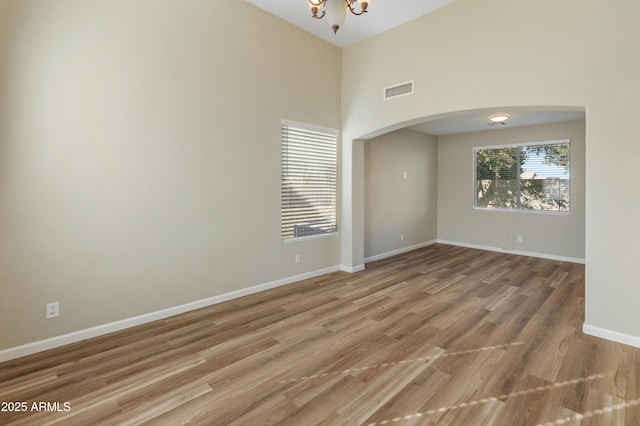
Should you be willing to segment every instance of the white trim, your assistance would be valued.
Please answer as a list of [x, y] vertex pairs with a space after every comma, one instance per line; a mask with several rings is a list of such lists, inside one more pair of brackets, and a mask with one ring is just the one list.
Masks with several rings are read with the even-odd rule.
[[539, 141], [527, 142], [506, 144], [481, 146], [477, 146], [473, 147], [474, 152], [478, 150], [490, 149], [511, 148], [521, 147], [525, 146], [546, 145], [567, 144], [571, 144], [571, 138], [565, 139], [551, 140]]
[[342, 265], [340, 266], [340, 270], [346, 272], [350, 273], [354, 273], [359, 272], [365, 270], [365, 266], [364, 264], [360, 264], [353, 267]]
[[73, 343], [155, 321], [238, 298], [303, 280], [312, 278], [333, 272], [344, 270], [342, 266], [334, 266], [289, 277], [216, 296], [161, 310], [113, 322], [42, 340], [7, 349], [0, 350], [0, 362], [7, 361]]
[[316, 239], [334, 237], [338, 235], [338, 233], [336, 232], [329, 232], [331, 233], [326, 233], [306, 236], [300, 237], [293, 237], [281, 240], [282, 244], [288, 244], [305, 241]]
[[452, 241], [438, 239], [437, 242], [443, 244], [477, 249], [524, 256], [534, 257], [539, 258], [562, 261], [581, 264], [585, 264], [585, 258], [576, 258], [543, 253], [504, 249], [497, 247]]
[[494, 212], [501, 213], [524, 214], [551, 215], [552, 216], [571, 216], [572, 212], [570, 211], [541, 210], [535, 210], [517, 209], [497, 208], [481, 207], [473, 206], [474, 211]]
[[435, 244], [438, 241], [434, 240], [433, 240], [407, 247], [394, 250], [384, 253], [368, 257], [364, 259], [364, 264], [374, 261], [379, 260], [396, 255], [404, 253]]
[[304, 130], [308, 130], [317, 132], [326, 133], [337, 136], [339, 135], [339, 130], [331, 128], [310, 124], [289, 120], [283, 119], [281, 121], [281, 125], [292, 127]]
[[583, 333], [589, 335], [601, 338], [615, 342], [620, 343], [638, 348], [640, 348], [640, 337], [627, 334], [615, 331], [602, 328], [584, 323], [583, 326]]

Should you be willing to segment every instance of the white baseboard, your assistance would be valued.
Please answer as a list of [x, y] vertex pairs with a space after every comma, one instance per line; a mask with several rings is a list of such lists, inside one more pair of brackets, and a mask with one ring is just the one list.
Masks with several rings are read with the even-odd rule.
[[532, 252], [516, 250], [509, 250], [496, 247], [475, 244], [437, 239], [437, 243], [464, 247], [510, 254], [533, 257], [541, 258], [545, 259], [562, 261], [581, 264], [585, 264], [585, 259], [581, 258], [576, 258], [536, 252]]
[[434, 244], [438, 241], [435, 240], [425, 242], [421, 243], [407, 247], [394, 250], [384, 253], [368, 257], [364, 259], [364, 264], [371, 262], [379, 260], [418, 249], [424, 247]]
[[51, 349], [136, 326], [220, 303], [230, 300], [260, 292], [329, 273], [344, 269], [340, 266], [335, 266], [314, 271], [262, 284], [216, 296], [161, 310], [122, 320], [46, 339], [7, 349], [0, 350], [0, 363], [46, 350]]
[[640, 348], [640, 337], [627, 334], [615, 331], [602, 328], [584, 323], [583, 326], [583, 333], [586, 334], [597, 337], [623, 344], [638, 348]]
[[365, 265], [363, 264], [352, 267], [347, 266], [345, 265], [341, 265], [339, 270], [350, 273], [354, 273], [359, 272], [365, 269]]
[[[365, 264], [352, 267], [343, 265], [326, 268], [258, 285], [251, 287], [169, 308], [110, 323], [38, 341], [15, 347], [0, 350], [0, 363], [39, 352], [125, 329], [216, 304], [248, 295], [337, 271], [344, 271], [350, 273], [358, 272], [365, 269]], [[506, 250], [494, 247], [443, 240], [434, 240], [370, 257], [364, 259], [364, 263], [370, 262], [417, 249], [436, 243], [446, 244], [493, 251], [565, 261], [576, 263], [585, 263], [583, 259], [572, 258], [538, 253]], [[584, 324], [584, 333], [634, 346], [640, 347], [640, 338], [602, 329]]]

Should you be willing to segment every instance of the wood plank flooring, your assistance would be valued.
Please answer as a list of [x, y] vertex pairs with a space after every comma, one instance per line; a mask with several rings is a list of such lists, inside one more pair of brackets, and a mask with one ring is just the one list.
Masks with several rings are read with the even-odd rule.
[[640, 350], [582, 334], [585, 266], [574, 264], [435, 244], [419, 250], [368, 264], [366, 270], [355, 274], [334, 273], [42, 353], [0, 364], [0, 402], [27, 402], [27, 412], [0, 412], [0, 424], [23, 425], [171, 425], [180, 424], [225, 425], [560, 425], [640, 425]]

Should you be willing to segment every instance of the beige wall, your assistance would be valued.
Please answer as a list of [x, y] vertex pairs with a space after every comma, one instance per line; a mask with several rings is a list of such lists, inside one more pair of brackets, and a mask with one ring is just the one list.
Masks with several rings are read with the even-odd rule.
[[[340, 129], [340, 50], [252, 6], [237, 0], [179, 2], [164, 0], [2, 0], [0, 17], [13, 25], [0, 27], [0, 172], [0, 349], [8, 348], [340, 264], [338, 237], [282, 245], [279, 237], [280, 119], [286, 119]], [[60, 301], [61, 317], [44, 321], [45, 302]], [[294, 254], [302, 254], [302, 264], [294, 265]]]
[[[364, 259], [364, 140], [426, 119], [476, 109], [522, 106], [586, 106], [586, 198], [587, 324], [620, 333], [640, 336], [636, 302], [640, 298], [638, 253], [640, 200], [618, 183], [635, 181], [640, 161], [640, 131], [635, 121], [640, 114], [640, 59], [638, 55], [640, 2], [596, 0], [537, 1], [463, 0], [341, 51], [241, 1], [191, 2], [187, 5], [170, 1], [3, 0], [0, 4], [0, 337], [1, 349], [177, 305], [338, 264], [357, 269]], [[341, 236], [282, 246], [279, 238], [279, 121], [283, 118], [342, 129]], [[416, 94], [384, 102], [381, 98], [382, 87], [412, 79], [416, 82]], [[61, 318], [44, 321], [44, 303], [61, 301]], [[303, 255], [302, 265], [292, 264], [296, 253]]]
[[[436, 239], [437, 225], [437, 145], [435, 137], [407, 129], [403, 129], [370, 140], [365, 143], [365, 215], [364, 254], [365, 258], [376, 256], [429, 242]], [[403, 233], [405, 240], [400, 240]]]
[[[584, 261], [585, 223], [585, 121], [574, 121], [565, 123], [478, 132], [438, 137], [438, 239], [452, 242], [501, 248], [504, 233], [523, 236], [522, 244], [514, 243], [514, 250]], [[571, 170], [571, 215], [562, 215], [516, 212], [502, 212], [473, 209], [473, 147], [555, 140], [571, 138]]]
[[[519, 106], [577, 106], [586, 108], [586, 324], [612, 332], [635, 337], [640, 345], [640, 323], [637, 312], [637, 302], [640, 298], [639, 227], [636, 218], [640, 216], [640, 198], [629, 195], [629, 188], [618, 183], [635, 181], [640, 162], [640, 128], [636, 125], [640, 111], [640, 57], [637, 53], [640, 42], [637, 19], [640, 14], [640, 1], [579, 0], [553, 1], [458, 0], [444, 8], [343, 50], [343, 87], [342, 98], [343, 132], [342, 263], [354, 267], [362, 263], [364, 254], [364, 205], [363, 140], [433, 117], [453, 115], [457, 112], [490, 108], [502, 109]], [[381, 96], [383, 86], [415, 79], [415, 94], [385, 102]]]

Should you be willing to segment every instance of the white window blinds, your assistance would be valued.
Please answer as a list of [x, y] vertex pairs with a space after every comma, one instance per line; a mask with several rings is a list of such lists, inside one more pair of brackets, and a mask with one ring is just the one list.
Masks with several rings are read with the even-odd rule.
[[281, 236], [282, 240], [327, 234], [337, 232], [337, 131], [283, 121], [281, 125]]

